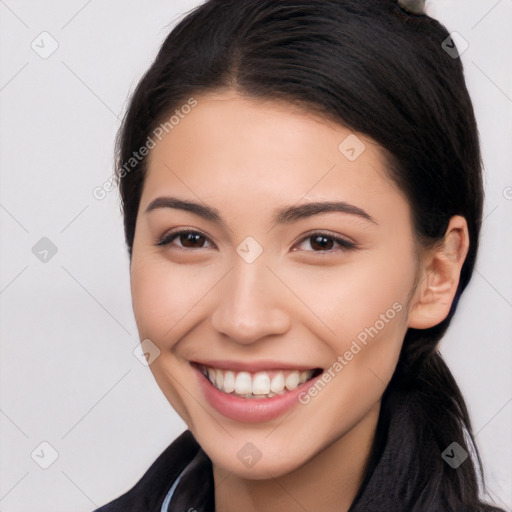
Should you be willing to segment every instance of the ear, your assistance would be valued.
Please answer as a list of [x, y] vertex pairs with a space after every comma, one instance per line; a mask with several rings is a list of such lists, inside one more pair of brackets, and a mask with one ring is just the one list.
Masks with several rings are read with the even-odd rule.
[[460, 216], [454, 216], [450, 220], [442, 243], [429, 251], [422, 258], [420, 271], [421, 277], [415, 293], [409, 317], [409, 327], [419, 329], [426, 329], [437, 325], [446, 318], [450, 310], [459, 282], [461, 269], [466, 258], [469, 247], [469, 237], [466, 219]]

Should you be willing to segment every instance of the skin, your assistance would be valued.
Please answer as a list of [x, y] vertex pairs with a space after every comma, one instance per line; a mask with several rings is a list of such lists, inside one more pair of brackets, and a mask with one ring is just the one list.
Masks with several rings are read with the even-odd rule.
[[[429, 252], [419, 249], [413, 233], [410, 205], [387, 175], [383, 151], [372, 140], [356, 133], [367, 149], [354, 161], [348, 160], [337, 147], [352, 131], [286, 104], [247, 98], [230, 89], [197, 96], [198, 105], [152, 148], [138, 214], [131, 266], [131, 283], [134, 313], [141, 339], [150, 339], [161, 351], [150, 367], [158, 385], [213, 462], [217, 511], [343, 511], [349, 508], [360, 485], [377, 424], [381, 396], [394, 371], [407, 327], [426, 328], [439, 323], [448, 313], [468, 246], [467, 225], [462, 217], [452, 217], [444, 244]], [[397, 303], [402, 308], [307, 405], [298, 404], [275, 420], [257, 423], [237, 422], [220, 414], [206, 402], [189, 361], [214, 359], [246, 362], [268, 360], [284, 361], [297, 366], [327, 369], [350, 348], [353, 340]], [[333, 212], [318, 214], [277, 225], [272, 219], [274, 209], [317, 201], [344, 201], [367, 212], [374, 222], [349, 213]], [[177, 208], [158, 208], [146, 213], [149, 203], [161, 196], [178, 197], [215, 208], [223, 220], [223, 225]], [[166, 246], [155, 245], [174, 228], [188, 228], [206, 235], [190, 247], [179, 236]], [[235, 248], [249, 235], [263, 247], [263, 253], [251, 264], [240, 257]], [[242, 463], [236, 453], [249, 441], [261, 452], [261, 459], [250, 468]], [[353, 242], [356, 248], [346, 249], [329, 239], [325, 250], [308, 237], [318, 231]]]

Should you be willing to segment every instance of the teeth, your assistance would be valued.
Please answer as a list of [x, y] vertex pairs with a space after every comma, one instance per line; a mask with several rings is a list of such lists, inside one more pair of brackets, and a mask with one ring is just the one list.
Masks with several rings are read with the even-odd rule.
[[236, 373], [230, 370], [223, 370], [203, 367], [202, 371], [208, 378], [213, 385], [225, 393], [234, 394], [247, 398], [266, 398], [278, 395], [293, 390], [311, 378], [314, 370], [292, 371], [283, 371], [271, 372], [272, 378], [267, 371], [261, 371], [254, 374], [244, 371]]
[[251, 376], [248, 372], [239, 372], [235, 380], [235, 389], [236, 393], [242, 395], [247, 394], [251, 394], [253, 388]]
[[311, 375], [311, 372], [307, 370], [305, 370], [300, 373], [299, 384], [302, 384], [306, 382]]
[[266, 372], [258, 372], [254, 377], [252, 383], [252, 393], [255, 395], [267, 395], [270, 391], [270, 378]]
[[235, 389], [235, 376], [234, 372], [230, 371], [226, 371], [224, 375], [224, 380], [222, 388], [222, 390], [226, 392], [227, 393], [232, 393]]
[[224, 376], [223, 372], [221, 370], [217, 369], [216, 371], [216, 375], [215, 382], [216, 386], [220, 389], [222, 389], [223, 384]]
[[294, 371], [296, 372], [293, 372], [286, 378], [285, 383], [286, 388], [291, 391], [297, 388], [299, 384], [299, 372]]
[[270, 387], [271, 391], [275, 393], [278, 393], [283, 391], [285, 387], [285, 381], [284, 377], [283, 372], [278, 372], [274, 377], [271, 382]]

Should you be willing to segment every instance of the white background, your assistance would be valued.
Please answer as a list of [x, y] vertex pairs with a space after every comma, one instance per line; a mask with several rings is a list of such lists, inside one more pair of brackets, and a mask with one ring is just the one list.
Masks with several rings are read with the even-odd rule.
[[[54, 0], [45, 2], [0, 0], [0, 240], [1, 370], [0, 391], [0, 511], [5, 512], [87, 512], [107, 502], [133, 486], [154, 459], [185, 427], [152, 379], [151, 372], [132, 355], [139, 339], [131, 310], [128, 270], [117, 191], [111, 191], [103, 201], [93, 198], [92, 190], [110, 178], [113, 166], [113, 141], [128, 95], [154, 57], [159, 46], [180, 15], [201, 2], [194, 0], [130, 0]], [[481, 248], [477, 269], [441, 348], [467, 399], [487, 473], [488, 487], [497, 504], [512, 510], [512, 230], [512, 0], [437, 0], [430, 3], [428, 10], [451, 30], [459, 32], [470, 45], [462, 57], [479, 124], [485, 166], [486, 202]], [[42, 237], [48, 237], [59, 251], [44, 264], [31, 251]], [[32, 41], [50, 50], [51, 39], [38, 35], [45, 30], [59, 43], [56, 51], [44, 60], [31, 47]], [[52, 449], [38, 446], [45, 440], [59, 455], [49, 469], [43, 469], [31, 458], [48, 463]]]

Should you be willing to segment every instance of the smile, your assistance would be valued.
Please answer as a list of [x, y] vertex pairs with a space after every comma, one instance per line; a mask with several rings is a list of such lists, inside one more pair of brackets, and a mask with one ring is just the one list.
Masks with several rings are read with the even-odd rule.
[[321, 373], [322, 369], [294, 370], [273, 370], [252, 372], [221, 369], [202, 365], [198, 365], [198, 369], [209, 381], [215, 388], [224, 393], [248, 399], [263, 399], [285, 394], [290, 391], [292, 391]]

